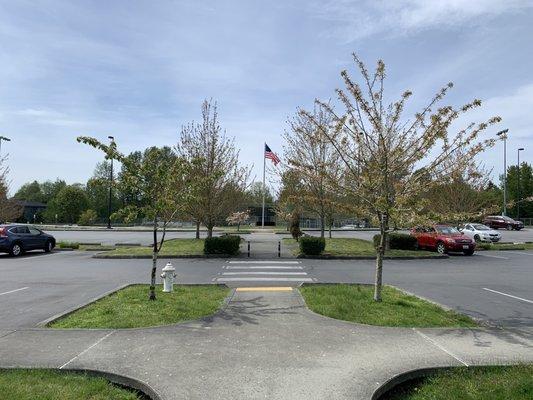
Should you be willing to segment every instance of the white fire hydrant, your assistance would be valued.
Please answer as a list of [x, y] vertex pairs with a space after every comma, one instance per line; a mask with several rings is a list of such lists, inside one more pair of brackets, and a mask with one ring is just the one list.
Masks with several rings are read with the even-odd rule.
[[172, 292], [173, 290], [173, 284], [176, 276], [175, 271], [175, 269], [169, 261], [164, 268], [162, 270], [161, 278], [163, 279], [164, 289], [163, 287], [163, 292]]

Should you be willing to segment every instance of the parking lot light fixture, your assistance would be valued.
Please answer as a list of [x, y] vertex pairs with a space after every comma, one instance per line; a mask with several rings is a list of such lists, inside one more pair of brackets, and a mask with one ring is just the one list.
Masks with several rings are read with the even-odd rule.
[[498, 132], [497, 135], [501, 137], [503, 141], [504, 145], [504, 153], [503, 157], [504, 161], [504, 169], [503, 190], [503, 211], [502, 215], [506, 216], [507, 212], [507, 179], [506, 174], [507, 176], [506, 155], [506, 141], [507, 137], [508, 129], [505, 129]]
[[7, 142], [11, 141], [11, 139], [4, 136], [0, 136], [0, 159], [2, 154], [1, 151], [2, 141], [6, 141]]
[[[110, 173], [109, 180], [109, 184], [108, 205], [108, 214], [107, 229], [111, 229], [111, 216], [112, 196], [113, 175], [113, 158], [111, 158]], [[114, 137], [112, 136], [108, 136], [108, 139], [110, 139], [112, 145], [114, 141]]]
[[519, 220], [520, 214], [520, 164], [520, 152], [524, 150], [524, 148], [518, 148], [517, 151], [517, 216], [517, 220]]

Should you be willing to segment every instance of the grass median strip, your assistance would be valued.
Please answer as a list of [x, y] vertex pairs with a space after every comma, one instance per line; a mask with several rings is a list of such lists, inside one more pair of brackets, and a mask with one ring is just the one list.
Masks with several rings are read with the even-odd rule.
[[[159, 254], [159, 257], [172, 256], [178, 256], [183, 255], [188, 256], [199, 255], [203, 255], [204, 243], [204, 239], [172, 239], [165, 242]], [[150, 256], [152, 253], [152, 247], [142, 247], [137, 246], [131, 247], [118, 248], [114, 250], [105, 252], [105, 256], [111, 258], [114, 256]]]
[[329, 284], [327, 285], [307, 285], [300, 288], [302, 294], [308, 307], [316, 313], [336, 319], [371, 325], [401, 327], [472, 327], [477, 326], [476, 322], [467, 316], [452, 311], [448, 311], [436, 305], [388, 286], [383, 286], [382, 302], [373, 302], [373, 286], [368, 285], [344, 284]]
[[380, 398], [380, 400], [454, 400], [458, 399], [481, 400], [529, 400], [533, 398], [533, 365], [520, 365], [521, 366], [456, 368], [444, 371], [428, 377], [405, 383]]
[[83, 374], [63, 372], [48, 370], [6, 369], [8, 370], [0, 370], [0, 399], [37, 400], [59, 399], [64, 400], [141, 400], [142, 396], [135, 391], [116, 386], [105, 379], [100, 377], [94, 377]]
[[166, 325], [199, 318], [211, 315], [221, 307], [225, 298], [229, 295], [230, 289], [221, 286], [211, 285], [186, 286], [178, 285], [174, 287], [175, 291], [171, 293], [162, 293], [160, 284], [156, 287], [157, 299], [153, 301], [148, 300], [149, 285], [133, 285], [88, 305], [63, 318], [51, 323], [51, 328], [108, 328], [115, 329], [144, 327]]
[[[326, 238], [326, 246], [324, 251], [324, 255], [338, 256], [343, 257], [376, 257], [376, 251], [372, 242], [367, 240], [352, 238]], [[391, 257], [420, 257], [435, 256], [436, 253], [427, 251], [415, 250], [390, 250], [386, 252], [386, 256]], [[299, 254], [298, 244], [294, 239], [288, 238], [284, 238], [283, 240], [285, 244], [294, 248], [293, 252], [295, 255]]]

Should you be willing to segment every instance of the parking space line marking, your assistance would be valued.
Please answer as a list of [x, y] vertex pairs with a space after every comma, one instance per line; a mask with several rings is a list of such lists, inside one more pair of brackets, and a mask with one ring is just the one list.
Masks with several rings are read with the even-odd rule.
[[0, 292], [0, 296], [7, 294], [8, 294], [24, 290], [28, 289], [30, 287], [24, 287], [22, 288], [21, 288], [5, 292], [1, 293]]
[[221, 275], [227, 276], [225, 275], [307, 275], [307, 273], [305, 272], [275, 272], [255, 271], [251, 272], [245, 271], [242, 271], [238, 272], [225, 272]]
[[62, 369], [81, 356], [96, 346], [116, 331], [112, 331], [108, 333], [108, 334], [101, 338], [93, 344], [77, 355], [61, 366], [60, 365], [59, 369]]
[[445, 348], [434, 340], [429, 337], [416, 329], [417, 328], [412, 328], [414, 332], [415, 332], [423, 338], [428, 341], [435, 346], [449, 355], [462, 364], [467, 367], [469, 367], [469, 365], [455, 354]]
[[253, 291], [251, 292], [260, 291], [291, 291], [294, 289], [291, 287], [240, 287], [235, 289], [238, 292], [248, 292]]
[[499, 259], [503, 259], [508, 260], [508, 258], [507, 257], [497, 256], [495, 255], [481, 254], [479, 252], [475, 254], [485, 257], [487, 257]]
[[519, 300], [529, 303], [533, 304], [533, 301], [523, 298], [512, 295], [494, 290], [487, 288], [483, 288], [484, 290], [492, 292], [505, 296]]

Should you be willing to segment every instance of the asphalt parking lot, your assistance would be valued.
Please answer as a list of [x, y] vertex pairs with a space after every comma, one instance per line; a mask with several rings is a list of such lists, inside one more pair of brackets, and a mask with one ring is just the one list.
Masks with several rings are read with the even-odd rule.
[[[387, 260], [384, 267], [384, 282], [398, 287], [495, 325], [506, 326], [533, 326], [533, 251], [492, 251], [476, 253], [472, 258], [459, 255], [442, 260]], [[151, 260], [111, 260], [93, 259], [88, 252], [60, 252], [49, 254], [34, 252], [19, 258], [0, 256], [0, 328], [13, 328], [32, 327], [52, 316], [77, 306], [107, 292], [129, 283], [148, 283]], [[372, 283], [374, 271], [373, 260], [288, 260], [258, 261], [242, 259], [231, 261], [220, 259], [174, 259], [178, 281], [184, 283], [226, 283], [234, 286], [271, 284], [296, 285], [303, 283], [353, 282]], [[159, 261], [159, 270], [166, 264], [165, 259]]]

